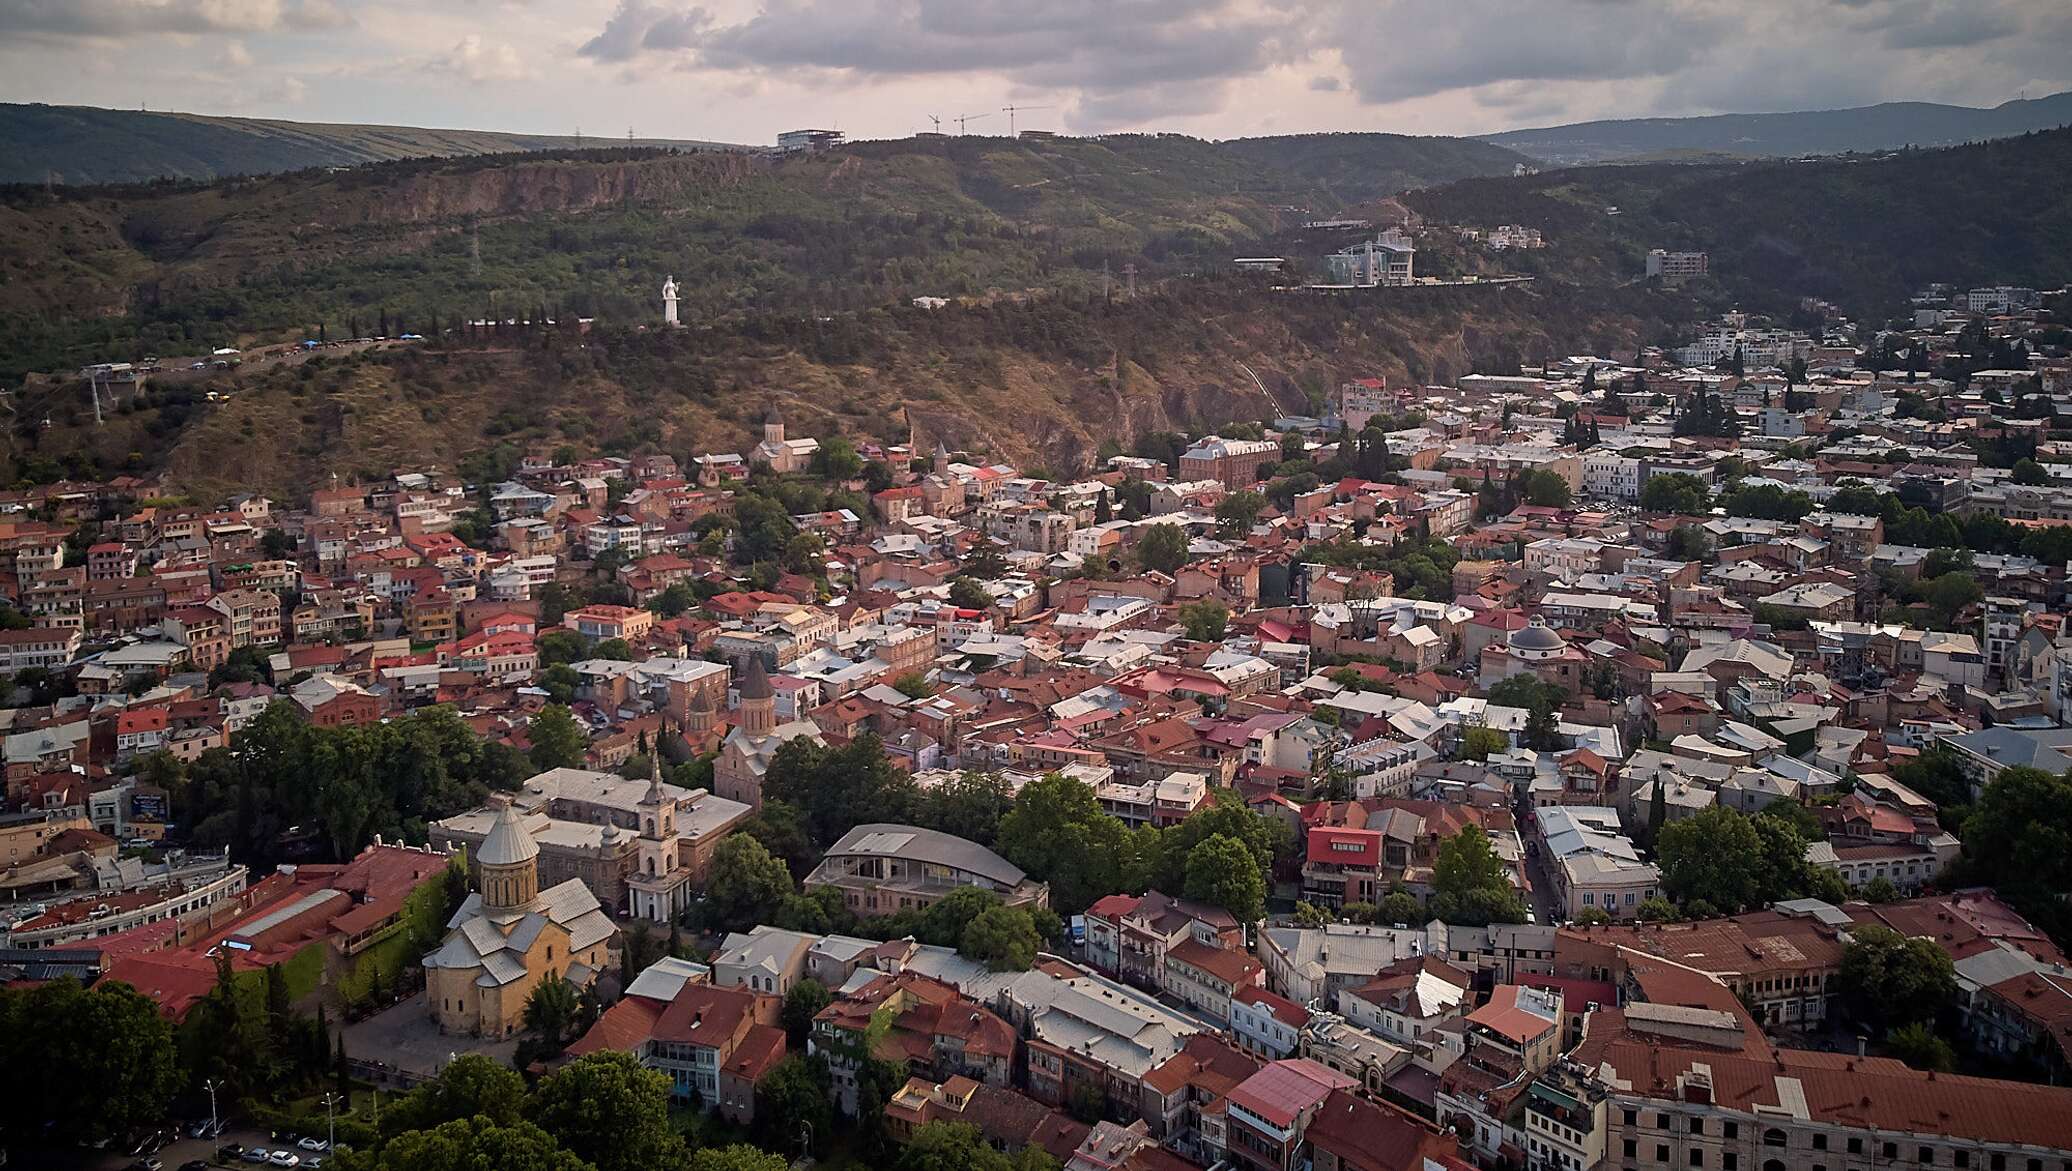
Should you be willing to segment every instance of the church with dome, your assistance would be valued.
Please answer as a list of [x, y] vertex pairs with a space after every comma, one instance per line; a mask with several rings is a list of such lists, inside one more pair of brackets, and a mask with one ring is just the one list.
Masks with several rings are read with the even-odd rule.
[[574, 877], [542, 891], [538, 882], [539, 846], [525, 828], [518, 807], [506, 801], [497, 811], [492, 827], [474, 856], [479, 888], [452, 914], [443, 944], [424, 959], [431, 1017], [441, 1030], [502, 1039], [520, 1030], [526, 1001], [539, 983], [555, 975], [582, 987], [591, 983], [607, 961], [607, 947], [616, 929], [587, 885]]
[[1556, 630], [1539, 617], [1534, 617], [1529, 623], [1512, 630], [1500, 641], [1493, 641], [1481, 649], [1478, 665], [1478, 683], [1485, 689], [1507, 678], [1530, 673], [1547, 683], [1562, 687], [1571, 695], [1581, 693], [1589, 660], [1584, 652], [1571, 644]]

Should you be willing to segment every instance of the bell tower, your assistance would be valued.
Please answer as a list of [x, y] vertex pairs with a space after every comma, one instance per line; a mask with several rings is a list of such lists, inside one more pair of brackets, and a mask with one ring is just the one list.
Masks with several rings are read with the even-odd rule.
[[659, 739], [658, 733], [656, 750], [650, 755], [651, 771], [649, 788], [637, 806], [641, 828], [638, 843], [640, 872], [648, 876], [665, 876], [676, 870], [678, 839], [676, 828], [677, 800], [665, 787], [661, 778]]

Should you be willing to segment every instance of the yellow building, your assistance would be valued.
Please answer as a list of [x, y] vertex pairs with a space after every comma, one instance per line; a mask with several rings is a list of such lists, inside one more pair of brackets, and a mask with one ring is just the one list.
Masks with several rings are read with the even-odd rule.
[[541, 981], [555, 974], [586, 987], [606, 963], [607, 944], [616, 930], [594, 895], [580, 879], [570, 879], [543, 892], [538, 889], [538, 846], [525, 829], [516, 806], [505, 803], [476, 855], [480, 887], [451, 918], [443, 945], [424, 959], [432, 1019], [445, 1031], [465, 1032], [487, 1037], [505, 1037], [520, 1029], [527, 999]]

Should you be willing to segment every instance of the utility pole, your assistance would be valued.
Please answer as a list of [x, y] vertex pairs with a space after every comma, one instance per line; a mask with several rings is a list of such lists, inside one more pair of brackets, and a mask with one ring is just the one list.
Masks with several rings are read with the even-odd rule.
[[89, 375], [90, 389], [92, 395], [96, 426], [99, 427], [103, 425], [103, 415], [98, 391], [100, 376], [98, 371]]
[[1136, 286], [1137, 267], [1133, 261], [1125, 264], [1122, 269], [1126, 283], [1126, 294], [1133, 299], [1137, 291]]

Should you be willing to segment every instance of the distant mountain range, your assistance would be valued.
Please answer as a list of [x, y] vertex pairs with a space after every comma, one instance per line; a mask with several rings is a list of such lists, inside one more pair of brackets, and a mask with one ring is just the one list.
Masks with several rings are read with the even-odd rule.
[[1484, 140], [1549, 163], [1571, 165], [1639, 160], [1670, 161], [1693, 156], [1789, 157], [1952, 145], [2017, 135], [2072, 124], [2072, 91], [2032, 100], [2015, 100], [1987, 109], [1923, 102], [1895, 102], [1842, 110], [1593, 121], [1480, 136]]
[[447, 157], [624, 145], [722, 149], [741, 148], [714, 142], [653, 139], [624, 140], [371, 125], [330, 124], [35, 104], [0, 104], [0, 183], [116, 184], [168, 178], [199, 180], [434, 156]]

